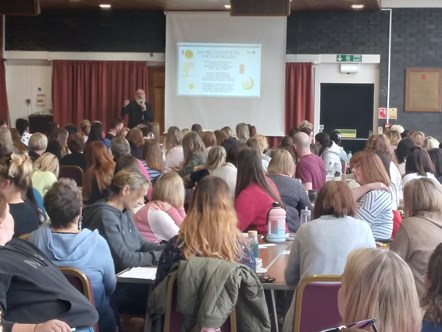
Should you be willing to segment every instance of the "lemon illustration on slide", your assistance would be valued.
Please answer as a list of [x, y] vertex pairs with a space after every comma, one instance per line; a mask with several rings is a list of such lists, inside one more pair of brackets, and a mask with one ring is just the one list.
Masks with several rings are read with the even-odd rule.
[[249, 77], [243, 81], [242, 84], [242, 88], [245, 90], [251, 90], [254, 86], [254, 81], [252, 77]]
[[188, 89], [191, 90], [193, 90], [195, 87], [194, 83], [189, 83], [188, 85]]
[[184, 53], [185, 58], [188, 59], [192, 59], [193, 57], [193, 51], [191, 50], [186, 50]]

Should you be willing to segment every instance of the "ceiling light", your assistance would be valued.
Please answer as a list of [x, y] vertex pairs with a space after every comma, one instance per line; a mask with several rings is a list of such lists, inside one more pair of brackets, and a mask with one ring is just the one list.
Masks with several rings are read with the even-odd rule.
[[111, 5], [109, 4], [100, 4], [99, 7], [103, 9], [110, 9], [111, 7]]
[[364, 8], [366, 6], [363, 4], [355, 4], [351, 5], [351, 8], [355, 10], [360, 10]]
[[224, 4], [224, 8], [227, 9], [231, 9], [231, 5], [230, 4], [226, 4], [225, 6]]

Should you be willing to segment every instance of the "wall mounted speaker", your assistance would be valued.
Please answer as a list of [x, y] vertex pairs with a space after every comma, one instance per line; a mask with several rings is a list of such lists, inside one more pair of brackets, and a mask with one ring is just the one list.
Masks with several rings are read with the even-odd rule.
[[4, 1], [0, 1], [0, 15], [40, 15], [40, 7], [39, 0], [10, 0]]
[[230, 12], [231, 16], [286, 16], [290, 15], [290, 0], [231, 0], [231, 10]]

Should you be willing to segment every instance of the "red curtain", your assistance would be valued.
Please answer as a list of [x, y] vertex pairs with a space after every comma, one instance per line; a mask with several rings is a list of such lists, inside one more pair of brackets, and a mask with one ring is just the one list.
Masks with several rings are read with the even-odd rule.
[[68, 123], [79, 124], [83, 119], [96, 120], [102, 121], [104, 130], [106, 131], [113, 118], [120, 117], [120, 112], [125, 99], [133, 99], [135, 91], [141, 87], [148, 95], [148, 70], [145, 62], [116, 61], [70, 61], [58, 60], [53, 62], [52, 87], [53, 110], [54, 118], [61, 125]]
[[8, 109], [7, 94], [6, 87], [5, 70], [4, 59], [0, 59], [0, 120], [5, 120], [9, 122], [8, 119]]
[[[287, 134], [292, 128], [297, 127], [302, 120], [307, 120], [313, 123], [314, 116], [313, 97], [313, 78], [312, 63], [286, 63], [285, 108], [285, 133]], [[269, 145], [274, 146], [278, 145], [280, 141], [280, 137], [268, 137]]]

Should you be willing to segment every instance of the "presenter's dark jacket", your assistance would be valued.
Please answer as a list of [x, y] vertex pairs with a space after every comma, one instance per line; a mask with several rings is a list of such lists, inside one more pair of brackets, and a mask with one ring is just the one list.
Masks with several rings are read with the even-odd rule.
[[10, 332], [14, 323], [42, 323], [52, 319], [58, 319], [67, 323], [71, 328], [88, 327], [92, 326], [98, 321], [98, 315], [95, 309], [89, 302], [86, 297], [73, 287], [55, 265], [50, 262], [39, 249], [29, 242], [19, 239], [13, 239], [4, 246], [0, 246], [0, 307], [4, 316], [2, 320], [3, 331]]
[[143, 111], [140, 105], [135, 100], [131, 100], [128, 105], [124, 107], [121, 111], [121, 117], [124, 118], [128, 113], [128, 128], [132, 128], [140, 124], [147, 124], [153, 121], [154, 119], [153, 111], [152, 106], [149, 102], [146, 102], [146, 111]]

